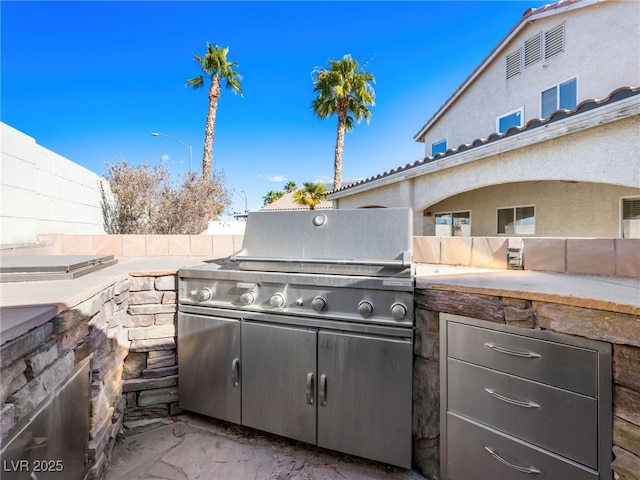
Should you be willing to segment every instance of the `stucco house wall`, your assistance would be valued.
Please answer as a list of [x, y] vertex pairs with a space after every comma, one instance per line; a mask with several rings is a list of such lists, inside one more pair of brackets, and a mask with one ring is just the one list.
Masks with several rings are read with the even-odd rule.
[[[434, 235], [433, 215], [442, 211], [471, 211], [471, 236], [496, 235], [497, 208], [535, 205], [535, 236], [621, 237], [621, 199], [640, 199], [640, 65], [635, 59], [640, 48], [640, 2], [564, 0], [526, 14], [467, 79], [426, 123], [413, 139], [425, 142], [425, 158], [342, 188], [328, 196], [336, 208], [358, 208], [371, 206], [412, 207], [415, 235]], [[510, 79], [506, 79], [506, 56], [522, 47], [526, 39], [559, 25], [565, 25], [564, 50], [555, 56], [532, 64]], [[569, 111], [557, 111], [546, 119], [540, 119], [540, 97], [543, 90], [575, 77], [577, 81], [577, 107]], [[496, 117], [520, 107], [524, 108], [523, 126], [497, 135]], [[446, 137], [449, 150], [444, 154], [431, 157], [431, 144]]]
[[534, 206], [536, 215], [535, 235], [546, 237], [570, 237], [584, 229], [585, 224], [589, 224], [589, 235], [596, 237], [620, 237], [620, 194], [625, 192], [631, 195], [638, 192], [634, 189], [626, 189], [602, 184], [582, 182], [576, 183], [564, 181], [534, 181], [491, 186], [459, 194], [430, 206], [423, 214], [423, 234], [432, 236], [437, 235], [435, 227], [435, 215], [441, 213], [467, 211], [471, 212], [471, 236], [497, 236], [497, 209], [515, 206]]
[[[640, 2], [616, 1], [594, 2], [584, 0], [577, 3], [570, 2], [568, 7], [550, 10], [549, 14], [517, 28], [480, 72], [475, 73], [453, 101], [435, 120], [417, 140], [425, 142], [425, 156], [430, 156], [432, 143], [445, 139], [449, 148], [456, 148], [460, 145], [473, 142], [476, 138], [485, 138], [496, 130], [496, 118], [523, 106], [524, 112], [523, 124], [534, 118], [541, 118], [540, 92], [577, 76], [577, 103], [585, 99], [602, 99], [621, 86], [640, 86], [640, 62], [620, 60], [636, 58], [640, 48], [640, 37], [638, 30], [640, 23]], [[539, 33], [547, 31], [564, 23], [564, 51], [548, 59], [543, 59], [521, 69], [521, 73], [506, 79], [506, 56], [521, 48], [526, 40]]]
[[101, 197], [99, 188], [100, 176], [81, 166], [37, 144], [35, 139], [0, 121], [1, 148], [0, 177], [0, 246], [5, 246], [36, 243], [40, 234], [105, 234], [100, 201]]
[[[550, 124], [543, 128], [525, 132], [432, 162], [378, 180], [374, 189], [365, 184], [348, 189], [349, 193], [334, 199], [335, 208], [358, 208], [377, 205], [389, 207], [410, 206], [414, 212], [414, 232], [418, 235], [429, 235], [428, 225], [423, 216], [424, 211], [435, 213], [434, 206], [449, 198], [448, 207], [455, 211], [469, 208], [464, 196], [457, 197], [466, 192], [478, 191], [471, 209], [472, 235], [496, 235], [495, 231], [486, 233], [496, 224], [494, 206], [500, 202], [502, 207], [529, 205], [541, 196], [535, 188], [522, 189], [522, 183], [552, 181], [577, 182], [595, 185], [569, 189], [548, 189], [549, 193], [563, 193], [562, 198], [545, 197], [544, 203], [557, 207], [536, 211], [536, 224], [549, 225], [549, 230], [536, 230], [535, 236], [595, 236], [616, 237], [620, 235], [620, 197], [640, 196], [640, 115], [640, 94], [628, 99]], [[588, 198], [592, 209], [616, 211], [615, 217], [607, 220], [607, 227], [586, 220], [566, 223], [561, 207], [580, 204], [590, 192], [595, 195]], [[479, 225], [484, 217], [475, 215], [480, 211], [489, 212], [494, 212], [486, 225]], [[577, 206], [573, 209], [584, 220], [588, 211]], [[556, 232], [551, 226], [563, 225], [562, 232]], [[620, 119], [621, 111], [632, 115]], [[575, 193], [579, 196], [569, 198], [566, 193]], [[500, 192], [500, 185], [505, 185], [505, 192]], [[609, 206], [595, 205], [609, 201]], [[601, 192], [606, 192], [606, 196], [599, 196]]]

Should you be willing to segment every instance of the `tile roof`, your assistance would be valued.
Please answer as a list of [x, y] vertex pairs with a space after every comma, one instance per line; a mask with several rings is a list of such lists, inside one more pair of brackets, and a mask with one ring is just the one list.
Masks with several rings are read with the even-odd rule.
[[[290, 210], [308, 210], [310, 207], [298, 204], [293, 201], [293, 192], [289, 192], [282, 197], [267, 205], [260, 208], [260, 211], [267, 211]], [[322, 209], [328, 209], [332, 208], [332, 201], [325, 199], [318, 204], [315, 209], [317, 210]]]
[[557, 110], [545, 119], [533, 119], [527, 122], [525, 126], [520, 127], [512, 126], [503, 133], [494, 132], [484, 139], [479, 138], [468, 144], [463, 144], [455, 148], [450, 148], [445, 152], [397, 167], [393, 169], [365, 179], [346, 185], [332, 193], [342, 192], [350, 188], [372, 182], [376, 180], [398, 174], [419, 166], [438, 160], [450, 157], [456, 154], [494, 142], [527, 131], [542, 127], [557, 121], [570, 117], [640, 94], [640, 87], [622, 87], [615, 90], [607, 97], [601, 100], [591, 99], [581, 102], [577, 107], [572, 110]]
[[544, 6], [537, 8], [530, 8], [525, 11], [521, 19], [521, 22], [526, 20], [532, 15], [550, 11], [565, 7], [578, 3], [582, 2], [584, 0], [562, 0], [552, 4], [548, 4]]

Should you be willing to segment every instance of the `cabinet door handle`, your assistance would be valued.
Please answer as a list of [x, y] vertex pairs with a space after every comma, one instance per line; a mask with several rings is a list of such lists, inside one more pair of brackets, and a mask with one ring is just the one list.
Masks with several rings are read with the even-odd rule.
[[236, 358], [232, 360], [231, 372], [231, 376], [232, 386], [236, 388], [239, 386], [239, 368], [240, 362], [238, 358]]
[[526, 408], [540, 408], [540, 405], [534, 402], [530, 401], [522, 401], [513, 399], [505, 396], [498, 393], [494, 390], [489, 388], [485, 388], [484, 390], [491, 395], [496, 398], [507, 403]]
[[306, 390], [307, 402], [309, 405], [313, 405], [314, 401], [314, 375], [313, 373], [309, 373], [307, 374], [306, 385]]
[[505, 465], [517, 471], [529, 474], [538, 474], [542, 473], [540, 470], [534, 467], [523, 467], [512, 463], [506, 460], [497, 454], [492, 448], [485, 446], [484, 448], [491, 456]]
[[542, 356], [537, 353], [529, 351], [521, 351], [515, 350], [497, 345], [493, 343], [487, 342], [483, 344], [484, 346], [497, 352], [510, 355], [527, 358], [539, 358]]
[[326, 379], [326, 374], [322, 374], [320, 377], [319, 393], [320, 405], [324, 407], [327, 405]]

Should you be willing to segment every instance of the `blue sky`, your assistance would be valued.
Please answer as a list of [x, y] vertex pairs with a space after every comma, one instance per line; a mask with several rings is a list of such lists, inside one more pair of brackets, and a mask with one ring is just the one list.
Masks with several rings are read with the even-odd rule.
[[242, 98], [224, 90], [218, 111], [213, 161], [224, 172], [233, 201], [230, 212], [248, 210], [258, 210], [268, 190], [280, 190], [287, 181], [332, 181], [336, 119], [318, 120], [309, 109], [313, 98], [311, 70], [348, 53], [362, 61], [375, 76], [376, 101], [369, 125], [363, 122], [345, 137], [343, 179], [365, 178], [424, 157], [424, 145], [413, 141], [413, 135], [519, 20], [526, 9], [549, 3], [536, 1], [452, 1], [256, 2], [84, 1], [59, 2], [5, 1], [0, 2], [1, 26], [1, 120], [32, 137], [43, 146], [99, 174], [107, 173], [106, 164], [124, 158], [131, 164], [166, 162], [176, 178], [188, 171], [188, 149], [173, 139], [149, 136], [157, 131], [193, 145], [193, 169], [200, 172], [207, 102], [206, 90], [185, 88], [185, 80], [201, 73], [192, 55], [203, 55], [208, 42], [231, 48], [228, 58], [239, 63], [244, 94]]

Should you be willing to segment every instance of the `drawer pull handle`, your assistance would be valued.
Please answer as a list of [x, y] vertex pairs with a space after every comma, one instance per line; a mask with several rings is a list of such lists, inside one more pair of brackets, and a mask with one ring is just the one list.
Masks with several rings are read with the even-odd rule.
[[485, 388], [484, 390], [491, 395], [496, 398], [507, 403], [526, 408], [540, 408], [540, 405], [534, 402], [528, 401], [521, 401], [510, 398], [505, 396], [498, 393], [494, 390], [489, 388]]
[[494, 458], [509, 467], [523, 473], [532, 474], [540, 474], [541, 471], [534, 467], [524, 467], [516, 465], [504, 459], [497, 454], [492, 448], [485, 446], [485, 450]]
[[497, 352], [515, 356], [527, 358], [540, 358], [541, 355], [534, 352], [528, 351], [520, 351], [507, 348], [488, 342], [483, 344], [484, 346]]

